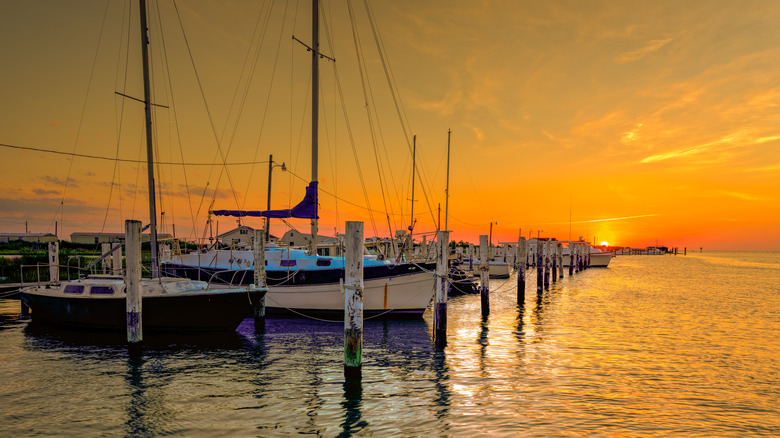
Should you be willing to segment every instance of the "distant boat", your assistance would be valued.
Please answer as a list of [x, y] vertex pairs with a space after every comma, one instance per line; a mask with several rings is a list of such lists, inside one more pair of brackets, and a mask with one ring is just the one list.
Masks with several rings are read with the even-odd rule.
[[[265, 295], [267, 289], [263, 287], [226, 287], [214, 288], [207, 282], [167, 278], [159, 278], [157, 266], [156, 216], [153, 178], [150, 176], [149, 192], [151, 228], [152, 268], [153, 278], [146, 278], [141, 280], [142, 313], [142, 326], [144, 331], [235, 330], [244, 318], [252, 315], [253, 305]], [[96, 276], [69, 281], [40, 283], [22, 288], [20, 298], [32, 311], [32, 321], [74, 327], [97, 329], [127, 329], [125, 282], [121, 276]], [[148, 66], [145, 44], [143, 49], [147, 124], [147, 149], [153, 151], [148, 83]], [[139, 0], [142, 36], [146, 34], [146, 9], [145, 0]], [[153, 154], [149, 151], [147, 164], [149, 174], [153, 175]]]
[[[592, 247], [588, 245], [588, 248], [590, 248], [590, 262], [589, 267], [608, 267], [611, 260], [615, 255], [615, 252], [605, 252], [597, 248]], [[569, 247], [563, 249], [563, 266], [568, 268], [569, 264]]]
[[[497, 260], [489, 260], [488, 264], [489, 270], [489, 277], [498, 279], [510, 277], [510, 265], [508, 262]], [[456, 265], [458, 268], [470, 273], [473, 273], [479, 270], [480, 262], [478, 258], [467, 255], [465, 255], [458, 261]]]

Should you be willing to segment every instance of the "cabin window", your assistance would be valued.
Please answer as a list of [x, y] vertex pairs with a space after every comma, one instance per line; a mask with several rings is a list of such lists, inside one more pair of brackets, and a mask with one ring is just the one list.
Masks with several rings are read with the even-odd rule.
[[316, 262], [316, 266], [331, 266], [331, 260], [329, 259], [317, 259]]
[[317, 252], [319, 256], [320, 255], [325, 256], [329, 256], [330, 254], [330, 248], [318, 248]]
[[76, 285], [66, 285], [64, 289], [64, 293], [76, 294], [80, 294], [83, 292], [84, 286]]
[[296, 260], [280, 260], [280, 266], [283, 267], [293, 267], [297, 265]]
[[105, 286], [92, 286], [90, 290], [90, 294], [113, 294], [115, 290], [111, 287]]

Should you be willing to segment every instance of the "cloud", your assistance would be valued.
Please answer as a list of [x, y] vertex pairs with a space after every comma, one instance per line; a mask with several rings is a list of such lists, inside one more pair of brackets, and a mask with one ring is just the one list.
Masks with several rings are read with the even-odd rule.
[[670, 37], [669, 39], [659, 40], [652, 40], [645, 46], [637, 50], [623, 53], [615, 58], [614, 62], [620, 64], [630, 63], [641, 59], [647, 55], [660, 49], [673, 40]]
[[56, 190], [51, 190], [36, 188], [30, 190], [32, 191], [32, 192], [39, 196], [58, 195], [62, 193], [61, 192]]
[[737, 198], [741, 200], [750, 201], [773, 201], [773, 199], [768, 197], [750, 194], [737, 192], [728, 192], [724, 191], [720, 193], [727, 196], [728, 196]]
[[[44, 175], [39, 177], [39, 179], [43, 180], [46, 184], [58, 186], [65, 186], [65, 180], [49, 175]], [[73, 187], [77, 187], [79, 186], [77, 182], [71, 178], [69, 181], [69, 185]]]

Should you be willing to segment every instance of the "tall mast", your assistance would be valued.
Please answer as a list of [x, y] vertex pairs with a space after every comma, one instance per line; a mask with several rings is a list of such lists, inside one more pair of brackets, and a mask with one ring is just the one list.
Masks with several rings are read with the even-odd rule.
[[[312, 124], [312, 144], [311, 163], [312, 167], [311, 172], [311, 182], [318, 182], [318, 88], [319, 83], [318, 72], [319, 42], [319, 21], [318, 0], [312, 0], [312, 39]], [[317, 252], [317, 242], [318, 222], [316, 216], [311, 223], [311, 254], [316, 256]]]
[[416, 158], [416, 134], [413, 137], [413, 163], [412, 176], [411, 199], [411, 217], [410, 226], [409, 230], [411, 235], [414, 227], [414, 196], [415, 180]]
[[450, 155], [450, 147], [451, 129], [448, 129], [447, 159], [446, 185], [445, 194], [445, 222], [444, 231], [448, 231], [448, 207], [449, 193]]
[[148, 51], [149, 40], [148, 35], [146, 3], [145, 0], [139, 0], [140, 11], [141, 41], [143, 72], [145, 115], [147, 154], [148, 182], [150, 225], [151, 269], [152, 278], [159, 278], [157, 237], [155, 183], [154, 178], [154, 155], [152, 125], [149, 70]]

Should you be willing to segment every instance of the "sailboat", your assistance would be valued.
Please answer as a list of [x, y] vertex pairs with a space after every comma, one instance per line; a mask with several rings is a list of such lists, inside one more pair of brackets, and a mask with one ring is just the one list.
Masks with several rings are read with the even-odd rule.
[[[258, 211], [232, 210], [215, 210], [210, 213], [219, 216], [311, 219], [309, 250], [277, 247], [267, 247], [265, 268], [268, 288], [266, 299], [266, 315], [306, 316], [343, 319], [344, 297], [340, 284], [345, 274], [343, 257], [325, 257], [317, 254], [318, 210], [318, 153], [319, 59], [322, 55], [319, 48], [319, 1], [312, 0], [312, 47], [307, 47], [312, 53], [312, 159], [311, 178], [302, 201], [291, 209]], [[366, 255], [364, 261], [363, 313], [367, 317], [396, 318], [420, 318], [428, 306], [435, 291], [434, 263], [399, 263], [389, 260], [379, 260], [376, 256]], [[193, 253], [173, 256], [160, 265], [168, 275], [190, 278], [205, 278], [211, 276], [222, 279], [230, 284], [245, 284], [252, 281], [254, 268], [250, 251], [212, 249], [204, 253]]]
[[[253, 303], [259, 303], [268, 289], [264, 287], [215, 287], [209, 282], [160, 277], [157, 254], [155, 190], [153, 174], [153, 150], [151, 118], [151, 101], [149, 83], [147, 21], [145, 0], [139, 0], [144, 74], [144, 86], [149, 187], [152, 278], [144, 278], [141, 282], [141, 294], [143, 305], [142, 320], [143, 330], [149, 332], [235, 330], [245, 318], [252, 315]], [[33, 322], [92, 329], [125, 330], [127, 326], [125, 281], [122, 276], [102, 275], [67, 281], [51, 281], [21, 288], [21, 299], [32, 311], [31, 315]]]

